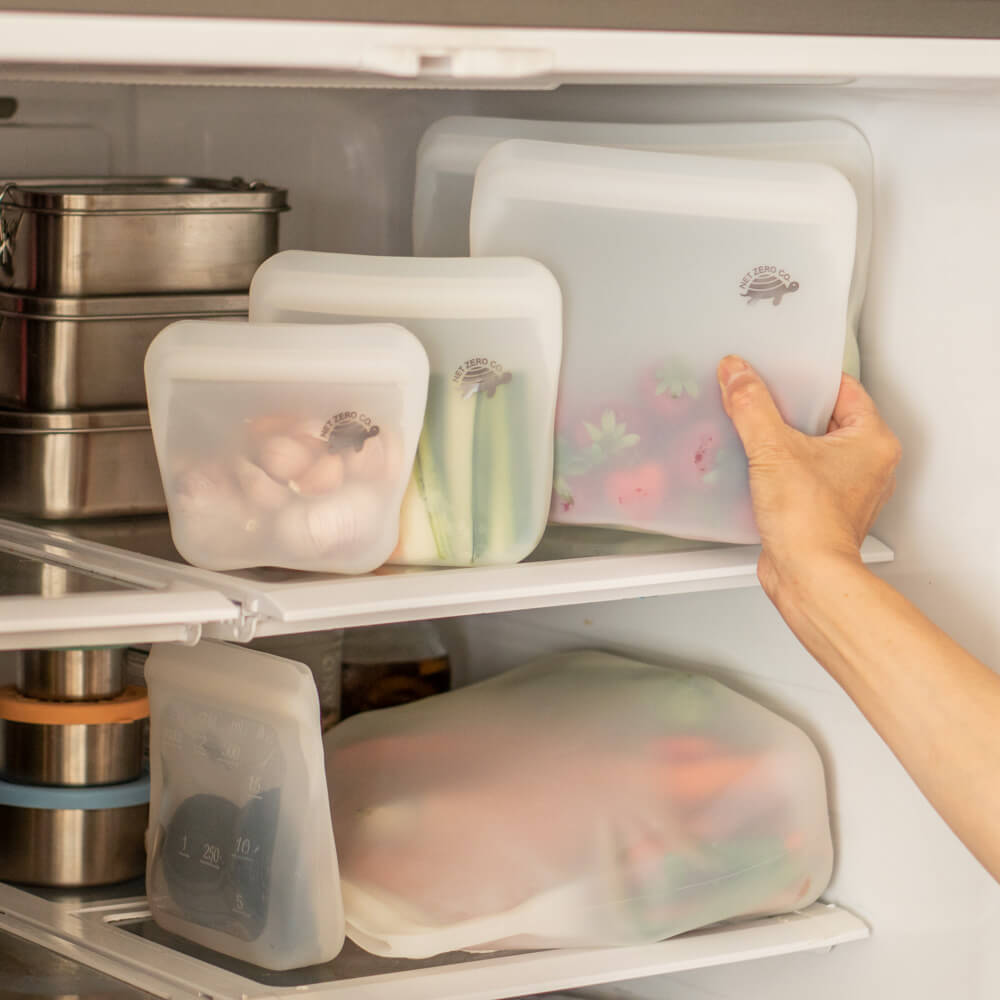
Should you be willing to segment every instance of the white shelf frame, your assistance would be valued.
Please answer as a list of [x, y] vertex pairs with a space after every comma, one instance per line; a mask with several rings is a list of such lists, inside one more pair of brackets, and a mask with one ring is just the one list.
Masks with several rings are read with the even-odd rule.
[[547, 88], [574, 82], [633, 83], [794, 79], [801, 83], [946, 86], [1000, 80], [1000, 40], [904, 37], [541, 28], [494, 28], [297, 20], [64, 13], [0, 12], [0, 75], [19, 78], [243, 84], [493, 86]]
[[384, 972], [385, 961], [371, 957], [371, 974], [302, 986], [280, 987], [263, 984], [137, 936], [116, 925], [150, 916], [144, 898], [93, 903], [86, 905], [50, 902], [10, 886], [0, 884], [0, 928], [160, 997], [223, 1000], [258, 1000], [299, 997], [308, 1000], [337, 1000], [354, 997], [377, 997], [381, 1000], [494, 1000], [562, 989], [569, 989], [803, 952], [822, 951], [871, 936], [869, 928], [859, 917], [836, 905], [818, 902], [797, 913], [719, 925], [654, 944], [609, 948], [585, 948], [532, 952], [447, 964], [401, 972]]
[[[200, 569], [61, 534], [55, 530], [0, 520], [0, 549], [135, 585], [140, 591], [113, 591], [56, 597], [0, 597], [0, 649], [172, 641], [196, 642], [200, 636], [243, 642], [255, 637], [429, 618], [438, 618], [757, 586], [756, 568], [759, 546], [714, 546], [662, 553], [562, 559], [501, 566], [380, 572], [360, 577], [304, 575], [278, 582]], [[862, 559], [871, 565], [893, 560], [893, 551], [871, 536], [862, 545]]]

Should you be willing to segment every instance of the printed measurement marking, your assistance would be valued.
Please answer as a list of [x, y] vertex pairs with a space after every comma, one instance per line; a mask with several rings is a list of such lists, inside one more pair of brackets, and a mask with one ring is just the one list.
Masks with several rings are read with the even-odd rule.
[[208, 844], [204, 844], [200, 863], [209, 867], [219, 870], [222, 854], [221, 849], [218, 845]]
[[187, 835], [185, 834], [182, 838], [182, 842], [181, 847], [178, 853], [180, 856], [185, 858], [190, 859], [190, 854], [187, 853]]

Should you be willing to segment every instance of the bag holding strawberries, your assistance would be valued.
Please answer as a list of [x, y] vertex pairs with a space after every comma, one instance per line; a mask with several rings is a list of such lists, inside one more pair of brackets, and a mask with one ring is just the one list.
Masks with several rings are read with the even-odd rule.
[[472, 951], [649, 943], [724, 919], [790, 911], [813, 902], [830, 880], [832, 852], [823, 769], [817, 750], [802, 730], [709, 677], [653, 666], [594, 650], [548, 656], [481, 683], [411, 704], [355, 716], [326, 734], [326, 763], [348, 936], [366, 950], [384, 956], [420, 958], [459, 949]]

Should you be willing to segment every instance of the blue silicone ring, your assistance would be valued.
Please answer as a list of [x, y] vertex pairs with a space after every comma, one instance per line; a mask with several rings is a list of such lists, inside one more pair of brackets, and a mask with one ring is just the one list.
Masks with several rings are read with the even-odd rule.
[[147, 773], [132, 782], [113, 785], [94, 787], [55, 787], [20, 784], [0, 781], [0, 805], [49, 810], [96, 810], [126, 807], [149, 803], [150, 797], [150, 780]]

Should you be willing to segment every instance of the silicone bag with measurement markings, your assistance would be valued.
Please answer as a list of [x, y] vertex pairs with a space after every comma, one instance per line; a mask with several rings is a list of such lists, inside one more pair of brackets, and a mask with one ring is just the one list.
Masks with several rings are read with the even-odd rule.
[[839, 387], [855, 241], [856, 199], [843, 175], [825, 165], [697, 156], [510, 139], [492, 148], [477, 172], [470, 229], [473, 256], [522, 255], [542, 261], [560, 281], [564, 306], [564, 341], [556, 423], [555, 483], [550, 521], [625, 528], [714, 541], [758, 542], [751, 509], [745, 453], [722, 405], [715, 370], [724, 354], [742, 354], [761, 372], [786, 420], [805, 434], [825, 433]]
[[287, 251], [271, 258], [257, 270], [250, 292], [251, 322], [322, 322], [395, 321], [412, 331], [427, 351], [430, 367], [427, 409], [412, 476], [403, 502], [399, 545], [389, 561], [406, 564], [455, 566], [512, 563], [524, 558], [536, 547], [546, 524], [552, 477], [554, 412], [562, 339], [560, 288], [542, 264], [525, 259], [424, 259]]
[[410, 474], [426, 401], [428, 373], [427, 354], [411, 333], [393, 323], [322, 326], [184, 321], [167, 326], [155, 339], [146, 354], [145, 373], [151, 425], [175, 547], [192, 564], [215, 571], [267, 566], [322, 572], [367, 573], [384, 563], [397, 544], [400, 506]]
[[849, 122], [835, 119], [784, 121], [677, 123], [634, 123], [554, 121], [451, 115], [429, 126], [418, 147], [413, 219], [413, 244], [416, 255], [457, 257], [469, 253], [469, 221], [475, 173], [486, 154], [500, 141], [516, 138], [738, 158], [827, 164], [843, 174], [852, 186], [857, 200], [857, 243], [848, 309], [843, 369], [859, 376], [858, 328], [867, 282], [872, 227], [873, 169], [871, 149], [862, 133]]
[[171, 644], [153, 645], [145, 668], [150, 700], [150, 816], [147, 837], [147, 891], [153, 920], [165, 929], [211, 949], [269, 969], [290, 969], [330, 960], [338, 954], [344, 942], [344, 920], [324, 771], [318, 698], [311, 673], [304, 664], [244, 648], [203, 641], [194, 648]]
[[354, 716], [325, 735], [327, 769], [348, 937], [376, 955], [419, 958], [457, 949], [474, 951], [651, 943], [719, 920], [792, 911], [813, 902], [829, 882], [832, 852], [823, 768], [816, 748], [802, 731], [777, 715], [707, 676], [654, 666], [595, 651], [551, 655], [481, 683], [412, 704]]

